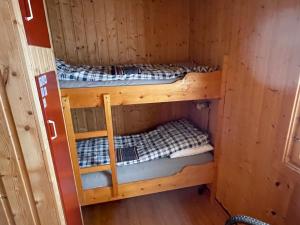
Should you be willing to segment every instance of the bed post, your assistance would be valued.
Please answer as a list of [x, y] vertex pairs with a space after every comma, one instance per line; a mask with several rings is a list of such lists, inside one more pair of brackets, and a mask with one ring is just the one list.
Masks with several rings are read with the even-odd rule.
[[105, 116], [106, 125], [108, 142], [109, 150], [110, 161], [110, 165], [112, 180], [112, 194], [115, 198], [118, 194], [118, 184], [117, 177], [116, 164], [115, 153], [114, 140], [113, 127], [111, 110], [111, 106], [110, 95], [108, 94], [104, 94], [103, 97], [104, 106]]
[[220, 99], [218, 103], [217, 112], [217, 123], [216, 138], [215, 153], [214, 158], [216, 167], [215, 178], [211, 186], [211, 202], [215, 201], [216, 197], [217, 188], [218, 170], [218, 165], [221, 152], [221, 145], [223, 126], [223, 120], [224, 114], [225, 98], [227, 81], [227, 77], [228, 67], [229, 56], [228, 55], [224, 55], [223, 59], [221, 88], [220, 93]]
[[83, 190], [80, 172], [80, 169], [78, 160], [76, 142], [73, 125], [71, 111], [69, 99], [68, 97], [62, 97], [62, 103], [64, 116], [67, 133], [67, 136], [69, 144], [71, 158], [76, 184], [78, 195], [79, 200], [82, 205], [83, 202]]

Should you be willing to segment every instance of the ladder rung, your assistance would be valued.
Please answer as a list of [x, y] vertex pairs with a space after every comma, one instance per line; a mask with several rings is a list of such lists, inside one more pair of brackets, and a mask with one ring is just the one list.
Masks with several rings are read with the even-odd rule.
[[101, 130], [99, 131], [91, 131], [87, 132], [75, 133], [75, 138], [76, 140], [85, 139], [100, 137], [106, 137], [107, 135], [107, 130]]
[[109, 164], [107, 165], [102, 165], [90, 167], [82, 168], [80, 168], [80, 174], [83, 174], [96, 172], [105, 171], [111, 170], [111, 168]]

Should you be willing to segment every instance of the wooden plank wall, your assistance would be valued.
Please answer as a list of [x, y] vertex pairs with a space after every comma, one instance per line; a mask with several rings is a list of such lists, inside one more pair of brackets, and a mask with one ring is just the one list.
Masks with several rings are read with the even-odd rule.
[[222, 138], [222, 153], [220, 158], [217, 197], [224, 207], [234, 214], [248, 214], [265, 220], [274, 225], [299, 225], [300, 177], [291, 173], [282, 162], [286, 137], [300, 71], [299, 61], [300, 55], [300, 0], [280, 0], [276, 1], [262, 0], [205, 0], [201, 1], [191, 0], [190, 5], [191, 26], [190, 47], [191, 58], [203, 63], [220, 64], [224, 53], [229, 53], [229, 67], [225, 103], [225, 111]]
[[[38, 74], [55, 69], [53, 60], [54, 58], [52, 49], [48, 49], [36, 47], [28, 46], [23, 25], [23, 20], [21, 14], [18, 0], [2, 0], [0, 3], [0, 25], [1, 29], [0, 42], [0, 77], [4, 85], [0, 86], [1, 92], [1, 130], [6, 130], [6, 132], [1, 132], [1, 164], [0, 168], [1, 182], [13, 214], [13, 220], [12, 224], [50, 224], [52, 225], [65, 224], [64, 217], [50, 151], [34, 78]], [[14, 119], [10, 119], [8, 111]], [[3, 103], [7, 96], [6, 104]]]
[[[184, 0], [176, 0], [172, 1], [164, 0], [149, 1], [145, 0], [99, 0], [95, 1], [87, 0], [46, 0], [47, 5], [55, 55], [77, 65], [81, 63], [96, 64], [131, 63], [143, 63], [152, 62], [156, 63], [186, 61], [189, 59], [189, 3]], [[179, 104], [168, 104], [168, 108], [165, 103], [161, 106], [155, 105], [123, 107], [113, 107], [114, 128], [117, 134], [122, 134], [143, 131], [168, 120], [177, 119], [180, 115], [184, 116], [185, 107], [175, 107]], [[101, 113], [98, 109], [73, 110], [73, 117], [75, 130], [80, 131], [92, 130], [103, 128], [103, 123], [96, 115]]]
[[[294, 213], [299, 201], [299, 179], [284, 168], [282, 161], [285, 140], [299, 73], [299, 39], [299, 0], [255, 0], [251, 1], [243, 0], [210, 0], [171, 1], [109, 1], [47, 0], [56, 56], [74, 63], [97, 63], [156, 62], [179, 61], [190, 58], [204, 64], [217, 64], [221, 65], [224, 53], [229, 54], [229, 66], [225, 105], [225, 118], [223, 127], [222, 152], [220, 160], [217, 197], [231, 213], [246, 213], [266, 220], [274, 224], [295, 224], [300, 214]], [[133, 124], [120, 125], [120, 127], [136, 127], [127, 131], [119, 128], [119, 134], [146, 129], [142, 123], [136, 123], [142, 125], [138, 128]], [[115, 117], [123, 121], [126, 117], [122, 117], [117, 111], [127, 114], [125, 109], [115, 111]], [[189, 114], [191, 118], [197, 121], [197, 111], [191, 110]], [[215, 114], [211, 112], [210, 121], [214, 120]], [[84, 125], [78, 125], [79, 129], [87, 129]], [[160, 121], [153, 116], [149, 121]], [[87, 112], [78, 112], [78, 118]], [[149, 115], [153, 115], [151, 109]], [[144, 115], [140, 118], [148, 118]]]
[[72, 63], [106, 64], [121, 63], [155, 62], [160, 63], [165, 62], [184, 61], [188, 59], [189, 41], [189, 2], [184, 0], [155, 0], [151, 1], [145, 0], [98, 0], [94, 1], [88, 0], [46, 0], [54, 47], [56, 57], [64, 59]]
[[[1, 215], [0, 224], [22, 224], [26, 225], [39, 224], [39, 219], [37, 216], [37, 211], [35, 207], [35, 203], [32, 195], [32, 191], [30, 186], [27, 172], [25, 167], [25, 163], [19, 141], [18, 140], [15, 125], [13, 121], [4, 86], [4, 77], [2, 72], [0, 69], [0, 147], [0, 200], [0, 204], [3, 208], [3, 215]], [[19, 190], [16, 192], [11, 190]], [[7, 222], [5, 223], [5, 218]]]
[[[191, 103], [189, 102], [178, 102], [176, 103], [148, 104], [141, 105], [119, 106], [114, 106], [112, 109], [113, 122], [114, 130], [114, 134], [119, 135], [129, 134], [141, 132], [145, 131], [154, 127], [162, 123], [182, 118], [188, 118], [190, 114], [188, 114]], [[74, 130], [77, 132], [82, 132], [94, 130], [100, 130], [105, 128], [105, 120], [103, 110], [102, 108], [90, 108], [85, 110], [77, 109], [72, 111]]]
[[187, 111], [188, 115], [188, 118], [198, 127], [202, 130], [206, 131], [209, 133], [210, 137], [210, 141], [213, 145], [217, 145], [216, 140], [218, 125], [218, 112], [219, 100], [213, 100], [209, 101], [194, 101], [189, 103]]

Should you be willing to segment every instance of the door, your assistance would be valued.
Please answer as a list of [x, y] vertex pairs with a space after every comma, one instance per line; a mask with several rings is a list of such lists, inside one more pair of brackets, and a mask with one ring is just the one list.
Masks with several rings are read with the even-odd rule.
[[59, 186], [61, 198], [63, 203], [67, 225], [82, 225], [81, 209], [79, 204], [75, 182], [72, 167], [64, 122], [61, 106], [60, 98], [57, 83], [56, 75], [54, 71], [37, 76], [36, 78], [36, 82], [45, 124], [47, 131], [52, 157]]
[[19, 0], [19, 3], [23, 20], [26, 35], [28, 44], [31, 45], [49, 48], [51, 47], [50, 42], [47, 23], [44, 8], [43, 0]]

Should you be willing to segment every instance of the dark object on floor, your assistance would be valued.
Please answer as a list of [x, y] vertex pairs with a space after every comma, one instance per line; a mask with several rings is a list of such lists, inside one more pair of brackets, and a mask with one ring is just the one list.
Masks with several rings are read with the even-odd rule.
[[198, 188], [198, 194], [201, 195], [204, 193], [207, 188], [206, 185], [200, 185]]
[[271, 225], [269, 224], [268, 224], [254, 218], [248, 216], [244, 216], [241, 215], [237, 216], [233, 216], [226, 221], [225, 225], [232, 225], [240, 223], [242, 224], [251, 225]]

